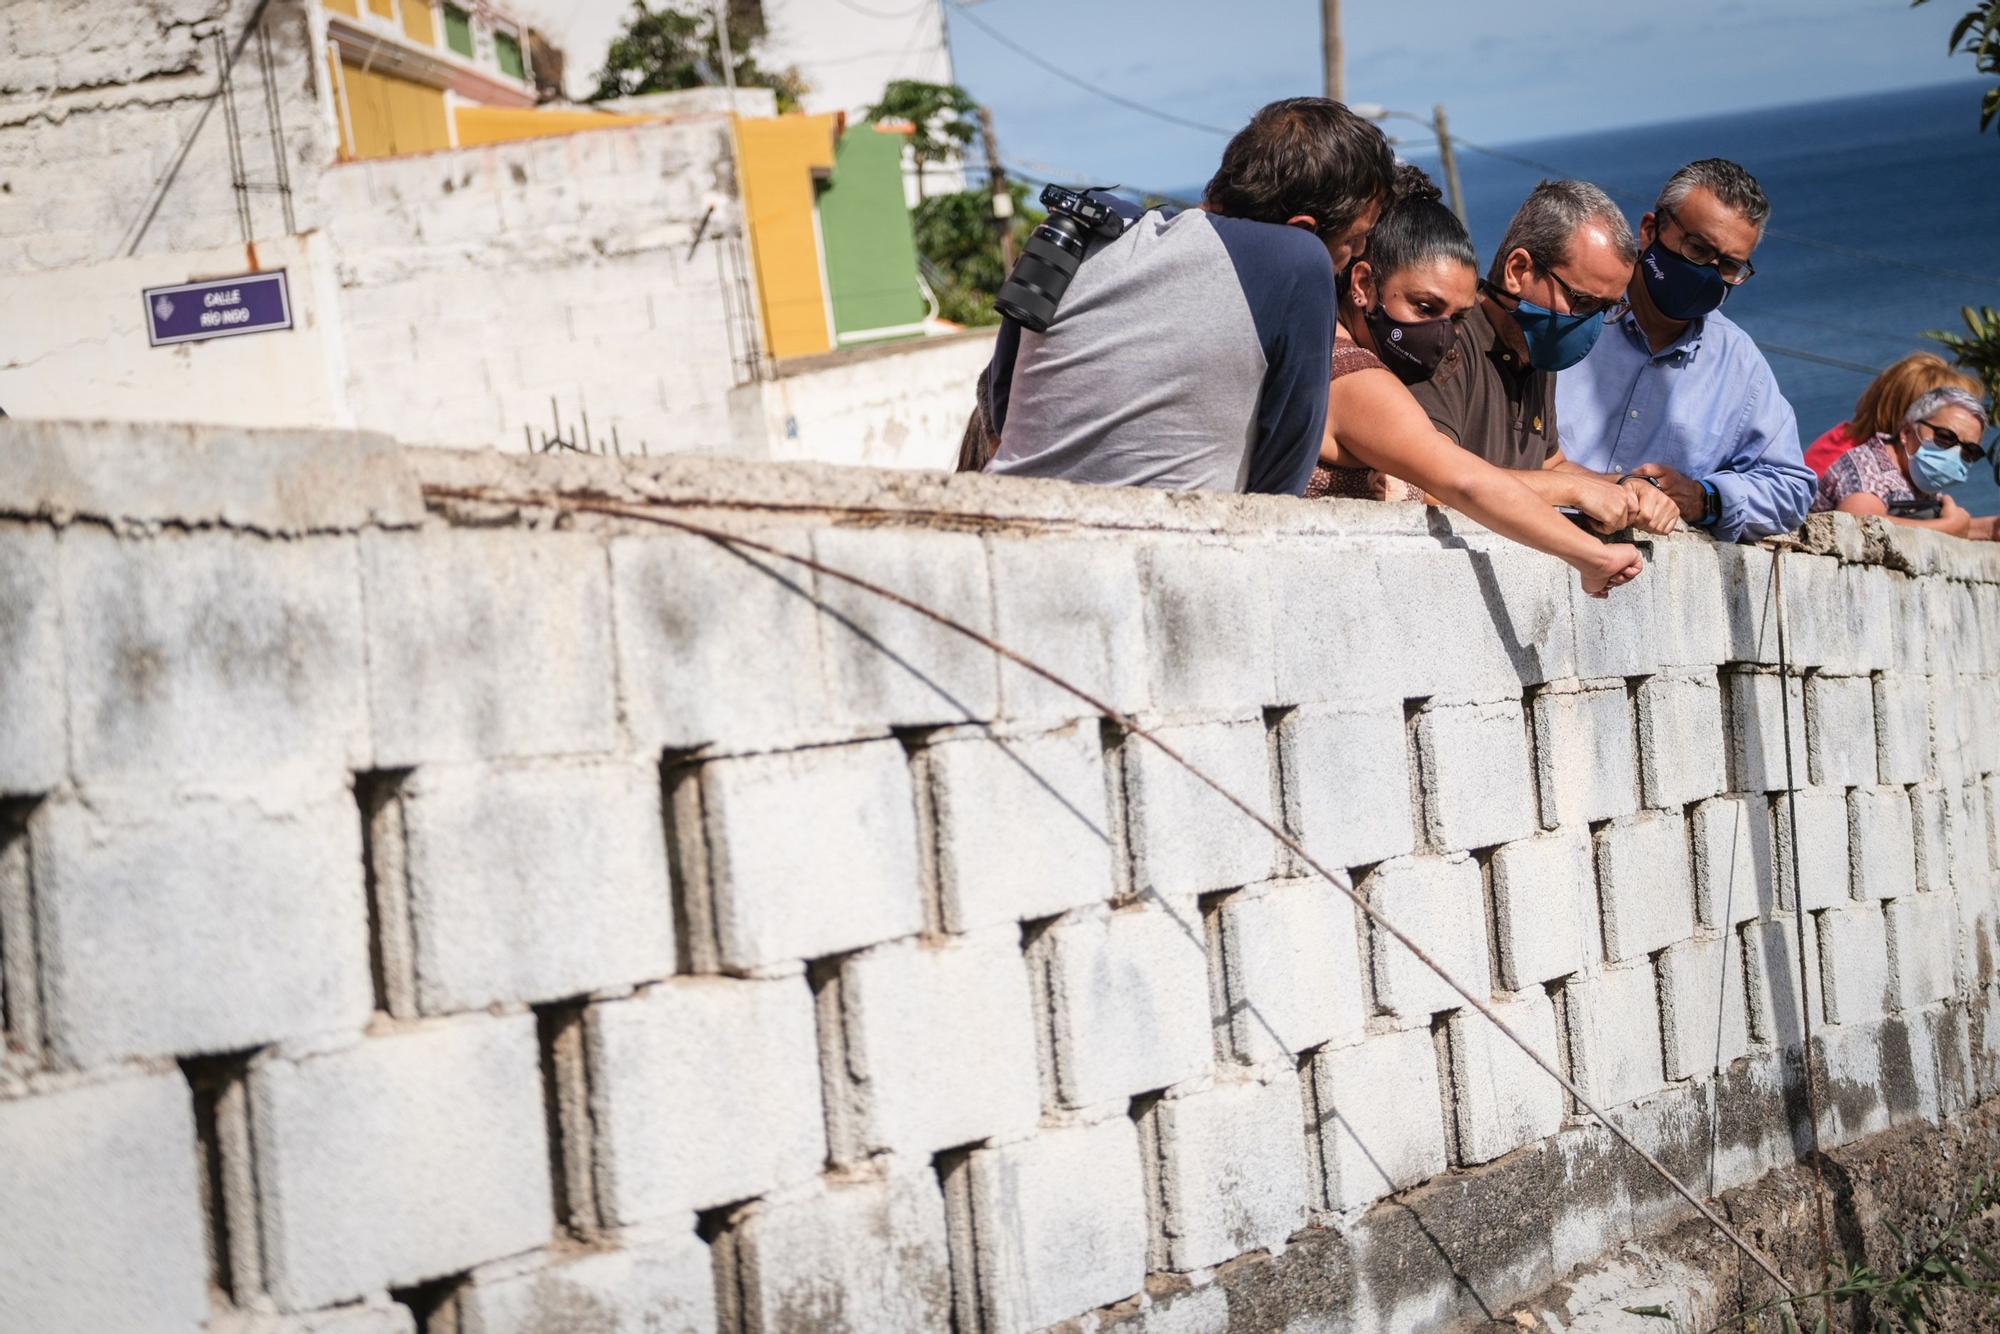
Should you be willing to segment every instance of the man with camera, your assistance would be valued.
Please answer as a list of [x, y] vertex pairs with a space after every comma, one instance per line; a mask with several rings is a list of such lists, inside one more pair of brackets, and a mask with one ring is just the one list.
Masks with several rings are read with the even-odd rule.
[[1043, 196], [1052, 210], [996, 302], [1005, 317], [981, 390], [985, 424], [999, 444], [985, 471], [1110, 485], [1301, 494], [1317, 460], [1325, 421], [1335, 308], [1334, 275], [1359, 252], [1395, 181], [1393, 156], [1377, 128], [1327, 98], [1294, 98], [1266, 105], [1231, 141], [1198, 209], [1169, 216], [1102, 195], [1052, 191]]

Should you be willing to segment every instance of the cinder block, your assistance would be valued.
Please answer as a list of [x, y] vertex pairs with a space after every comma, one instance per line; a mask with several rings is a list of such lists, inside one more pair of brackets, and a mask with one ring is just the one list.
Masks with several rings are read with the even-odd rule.
[[1952, 997], [1954, 990], [1955, 920], [1950, 904], [1942, 898], [1927, 895], [1904, 898], [1885, 905], [1889, 970], [1889, 991], [1894, 1007], [1907, 1012]]
[[747, 969], [835, 953], [917, 932], [923, 924], [914, 799], [909, 767], [902, 747], [894, 740], [715, 760], [701, 765], [700, 778], [709, 885], [720, 961], [724, 967]]
[[1309, 1069], [1315, 1105], [1307, 1131], [1316, 1137], [1324, 1200], [1330, 1209], [1345, 1210], [1364, 1206], [1381, 1197], [1429, 1179], [1447, 1168], [1447, 1150], [1434, 1039], [1428, 1027], [1372, 1036], [1355, 1046], [1316, 1053]]
[[1063, 1106], [1082, 1107], [1166, 1087], [1206, 1071], [1212, 1066], [1213, 1045], [1203, 927], [1190, 909], [1158, 904], [1062, 919], [1045, 931], [1029, 950], [1042, 993], [1049, 998], [1056, 1099]]
[[1897, 656], [1895, 617], [1883, 613], [1895, 605], [1898, 575], [1877, 564], [1844, 562], [1837, 568], [1837, 603], [1843, 618], [1827, 658], [1827, 669], [1862, 677], [1894, 666]]
[[1658, 1091], [1664, 1086], [1663, 1047], [1656, 975], [1650, 963], [1642, 961], [1620, 967], [1611, 967], [1567, 988], [1572, 1052], [1576, 1068], [1574, 1080], [1603, 1107], [1613, 1107]]
[[1269, 564], [1263, 553], [1246, 547], [1213, 545], [1185, 539], [1164, 539], [1150, 543], [1140, 552], [1151, 704], [1160, 714], [1175, 715], [1242, 711], [1246, 706], [1262, 707], [1275, 686], [1273, 611], [1265, 578]]
[[1989, 832], [1990, 813], [1985, 805], [1983, 784], [1966, 784], [1946, 788], [1947, 816], [1945, 828], [1953, 888], [1962, 895], [1973, 895], [1985, 901], [1992, 897], [1995, 884], [1992, 866]]
[[1777, 897], [1769, 799], [1761, 795], [1746, 797], [1722, 797], [1700, 803], [1693, 811], [1689, 831], [1693, 856], [1697, 919], [1703, 926], [1726, 929], [1776, 909]]
[[435, 1023], [321, 1055], [270, 1060], [252, 1070], [251, 1093], [264, 1267], [271, 1294], [285, 1310], [304, 1310], [453, 1273], [539, 1245], [554, 1227], [535, 1021], [523, 1014], [499, 1018], [483, 1015]]
[[1543, 828], [1576, 827], [1637, 811], [1639, 802], [1632, 713], [1625, 685], [1619, 682], [1604, 688], [1550, 687], [1533, 696], [1534, 759]]
[[1946, 799], [1942, 790], [1932, 784], [1909, 788], [1912, 811], [1913, 837], [1917, 886], [1920, 892], [1941, 892], [1950, 890], [1950, 871], [1947, 834]]
[[601, 541], [593, 535], [474, 529], [365, 534], [361, 543], [363, 588], [367, 606], [367, 673], [377, 767], [402, 767], [430, 761], [608, 751], [618, 744], [619, 732], [613, 681], [609, 577]]
[[1786, 553], [1779, 579], [1783, 591], [1787, 654], [1793, 667], [1825, 666], [1843, 653], [1847, 629], [1838, 564], [1834, 557]]
[[1392, 699], [1369, 703], [1307, 704], [1285, 716], [1277, 732], [1284, 780], [1285, 823], [1314, 859], [1330, 869], [1364, 866], [1414, 851], [1416, 837], [1410, 797], [1410, 747], [1401, 701]]
[[1962, 679], [1954, 675], [1939, 674], [1928, 678], [1935, 776], [1948, 790], [1977, 776], [1976, 745], [1973, 736], [1977, 721]]
[[1726, 662], [1778, 663], [1775, 596], [1773, 591], [1771, 553], [1759, 548], [1724, 543], [1715, 548], [1726, 592], [1728, 634]]
[[[997, 640], [1028, 652], [1036, 662], [1116, 709], [1130, 714], [1149, 708], [1145, 612], [1135, 549], [1128, 541], [1045, 536], [986, 538]], [[1094, 718], [1095, 709], [1018, 665], [1001, 662], [1001, 706], [1006, 717], [1016, 720]]]
[[[1469, 857], [1399, 859], [1380, 865], [1364, 884], [1369, 902], [1385, 919], [1409, 937], [1451, 975], [1477, 995], [1488, 993], [1491, 984], [1481, 870]], [[1380, 925], [1369, 924], [1371, 974], [1376, 1012], [1390, 1014], [1401, 1024], [1424, 1024], [1435, 1013], [1465, 1004], [1463, 998]]]
[[815, 1175], [826, 1156], [813, 1000], [802, 978], [770, 980], [682, 978], [587, 1008], [585, 1034], [599, 1206], [607, 1219], [621, 1224], [666, 1218], [749, 1197]]
[[[674, 535], [612, 538], [609, 546], [620, 700], [625, 723], [634, 742], [647, 748], [739, 747], [789, 744], [835, 732], [835, 705], [825, 697], [817, 611], [808, 571], [778, 557], [723, 548], [705, 539]], [[759, 533], [759, 540], [803, 553], [803, 538]], [[782, 665], [782, 670], [745, 670], [749, 662]], [[715, 608], [729, 608], [726, 619], [715, 616]]]
[[237, 1310], [216, 1311], [206, 1327], [210, 1334], [420, 1334], [411, 1307], [396, 1302], [384, 1294], [375, 1299], [310, 1313], [283, 1315]]
[[1715, 543], [1690, 535], [1686, 537], [1654, 540], [1648, 572], [1661, 582], [1656, 607], [1661, 617], [1657, 628], [1660, 662], [1672, 666], [1712, 667], [1729, 660], [1727, 594]]
[[1132, 1121], [1121, 1112], [1097, 1124], [1051, 1126], [1028, 1139], [973, 1151], [949, 1187], [954, 1233], [973, 1255], [981, 1327], [995, 1330], [1038, 1329], [1138, 1293], [1147, 1271], [1149, 1225], [1139, 1135]]
[[1356, 907], [1337, 889], [1316, 878], [1271, 884], [1228, 897], [1215, 912], [1215, 937], [1219, 942], [1223, 1005], [1219, 1023], [1231, 1054], [1241, 1063], [1257, 1064], [1323, 1044], [1346, 1045], [1360, 1039], [1367, 1015]]
[[59, 604], [61, 587], [54, 529], [0, 522], [0, 680], [7, 682], [8, 707], [0, 715], [0, 795], [37, 794], [57, 787], [67, 767], [67, 722]]
[[1873, 681], [1878, 776], [1881, 783], [1904, 785], [1923, 782], [1931, 773], [1931, 745], [1929, 723], [1929, 693], [1925, 677], [1885, 672]]
[[1786, 728], [1789, 721], [1792, 782], [1803, 785], [1808, 774], [1802, 683], [1794, 677], [1781, 693], [1780, 678], [1772, 672], [1738, 672], [1724, 674], [1728, 693], [1732, 788], [1746, 793], [1782, 791], [1788, 784], [1786, 764]]
[[1001, 923], [1037, 919], [1109, 899], [1114, 895], [1113, 842], [1101, 738], [1095, 721], [1081, 721], [1045, 735], [1001, 738], [979, 728], [936, 739], [921, 752], [922, 775], [930, 785], [943, 924], [948, 931], [963, 932]]
[[1890, 899], [1916, 892], [1915, 840], [1910, 794], [1901, 787], [1855, 788], [1848, 794], [1848, 818], [1850, 834], [1850, 872], [1853, 894], [1860, 899]]
[[1749, 997], [1753, 1036], [1760, 1042], [1795, 1050], [1802, 1045], [1805, 1017], [1809, 1014], [1815, 1026], [1825, 1020], [1819, 981], [1818, 934], [1809, 921], [1805, 935], [1806, 959], [1810, 985], [1801, 982], [1795, 921], [1788, 915], [1775, 920], [1749, 923], [1744, 927], [1746, 983]]
[[[1365, 658], [1349, 678], [1390, 681], [1404, 697], [1441, 695], [1474, 698], [1518, 693], [1521, 686], [1583, 675], [1577, 668], [1576, 626], [1570, 608], [1574, 576], [1533, 552], [1468, 535], [1479, 547], [1379, 551], [1379, 594], [1360, 593], [1343, 604], [1349, 620], [1364, 602], [1378, 601], [1386, 623], [1384, 644], [1393, 670], [1385, 674], [1367, 670]], [[1328, 587], [1355, 588], [1352, 580], [1320, 583], [1300, 605], [1317, 605]], [[1354, 654], [1329, 660], [1356, 663]], [[1358, 628], [1373, 629], [1364, 615]]]
[[422, 766], [402, 788], [406, 868], [419, 1005], [427, 1014], [470, 1010], [501, 1002], [532, 1003], [668, 976], [675, 970], [675, 942], [657, 766], [620, 763], [534, 763]]
[[1250, 1251], [1280, 1249], [1292, 1233], [1305, 1226], [1310, 1192], [1299, 1079], [1290, 1062], [1283, 1062], [1263, 1079], [1232, 1079], [1158, 1101], [1148, 1113], [1142, 1135], [1156, 1153], [1160, 1209], [1154, 1265], [1181, 1272], [1213, 1266]]
[[[1803, 903], [1808, 912], [1842, 905], [1850, 899], [1850, 853], [1845, 792], [1834, 790], [1805, 790], [1773, 801], [1773, 816], [1781, 906], [1796, 911], [1800, 898], [1793, 880], [1795, 872], [1804, 888]], [[1792, 824], [1795, 810], [1798, 827], [1795, 833]]]
[[459, 1319], [465, 1334], [601, 1334], [711, 1334], [716, 1322], [715, 1285], [709, 1246], [699, 1239], [691, 1226], [627, 1240], [617, 1249], [590, 1252], [531, 1268], [515, 1262], [475, 1271], [456, 1296]]
[[1490, 704], [1435, 706], [1423, 709], [1417, 719], [1417, 739], [1424, 786], [1424, 823], [1433, 847], [1445, 850], [1489, 847], [1529, 835], [1537, 828], [1528, 761], [1527, 729], [1519, 702], [1504, 701]]
[[[1272, 836], [1206, 784], [1144, 739], [1129, 736], [1120, 747], [1135, 891], [1183, 897], [1239, 886], [1267, 879], [1285, 852]], [[1261, 718], [1234, 721], [1163, 726], [1153, 730], [1188, 761], [1263, 817], [1271, 817], [1271, 745]]]
[[1596, 599], [1583, 593], [1580, 582], [1571, 578], [1568, 582], [1576, 640], [1576, 675], [1583, 679], [1618, 678], [1641, 675], [1656, 670], [1663, 658], [1662, 607], [1663, 598], [1660, 581], [1638, 580], [1615, 591], [1610, 598]]
[[1685, 819], [1678, 813], [1652, 812], [1604, 827], [1594, 837], [1605, 957], [1614, 963], [1638, 959], [1694, 934], [1693, 901]]
[[[1485, 1016], [1469, 1009], [1454, 1011], [1447, 1022], [1452, 1092], [1450, 1105], [1455, 1124], [1456, 1160], [1462, 1165], [1482, 1164], [1554, 1133], [1563, 1122], [1565, 1091]], [[1561, 1068], [1556, 1013], [1550, 997], [1538, 987], [1515, 995], [1494, 998], [1493, 1008], [1510, 1029], [1557, 1069]]]
[[1848, 787], [1872, 783], [1877, 775], [1875, 725], [1873, 715], [1874, 684], [1866, 676], [1829, 676], [1816, 673], [1808, 677], [1805, 688], [1809, 769], [1814, 785]]
[[[838, 1066], [829, 1070], [835, 1161], [855, 1161], [880, 1151], [924, 1159], [934, 1151], [1032, 1127], [1042, 1111], [1028, 971], [1015, 928], [1008, 926], [940, 942], [903, 941], [876, 947], [846, 959], [840, 969], [828, 1021], [839, 1028]], [[949, 1016], [978, 1016], [977, 1039], [970, 1042], [960, 1025], [940, 1021]]]
[[[851, 724], [873, 728], [992, 719], [998, 715], [998, 658], [990, 649], [921, 615], [831, 576], [814, 572], [827, 690]], [[888, 588], [986, 634], [993, 634], [993, 608], [983, 542], [972, 534], [906, 529], [821, 527], [811, 534], [813, 556], [822, 564]]]
[[208, 1318], [208, 1275], [191, 1097], [186, 1082], [171, 1072], [0, 1101], [0, 1249], [7, 1256], [0, 1282], [0, 1306], [8, 1328], [22, 1331], [127, 1330], [142, 1334], [199, 1334]]
[[1880, 1018], [1885, 1013], [1890, 971], [1884, 914], [1880, 905], [1867, 903], [1817, 913], [1819, 953], [1826, 1014], [1830, 1023], [1857, 1024]]
[[264, 779], [283, 769], [334, 771], [349, 767], [366, 749], [361, 602], [354, 543], [338, 538], [266, 539], [223, 533], [160, 534], [144, 540], [121, 538], [100, 527], [79, 525], [66, 529], [59, 542], [64, 687], [67, 691], [71, 763], [80, 782], [184, 776]]
[[1727, 784], [1721, 690], [1712, 674], [1698, 677], [1654, 676], [1643, 681], [1637, 691], [1639, 754], [1644, 804], [1651, 808], [1677, 809], [1722, 792]]
[[44, 1026], [51, 1051], [64, 1065], [91, 1066], [131, 1056], [189, 1055], [245, 1048], [278, 1039], [361, 1027], [371, 1009], [367, 915], [356, 810], [344, 789], [168, 798], [125, 788], [51, 800], [36, 810], [29, 836], [38, 924]]
[[1583, 832], [1558, 832], [1503, 845], [1494, 852], [1491, 867], [1497, 958], [1501, 985], [1510, 991], [1574, 973], [1596, 957], [1598, 942], [1595, 887], [1590, 840]]
[[940, 1330], [950, 1328], [952, 1303], [944, 1202], [934, 1173], [916, 1169], [877, 1180], [820, 1183], [799, 1193], [754, 1204], [733, 1230], [743, 1328], [779, 1334], [804, 1334], [821, 1330]]
[[1751, 1048], [1742, 941], [1733, 925], [1725, 937], [1677, 942], [1659, 957], [1659, 991], [1666, 1077], [1670, 1080], [1701, 1079], [1726, 1068]]

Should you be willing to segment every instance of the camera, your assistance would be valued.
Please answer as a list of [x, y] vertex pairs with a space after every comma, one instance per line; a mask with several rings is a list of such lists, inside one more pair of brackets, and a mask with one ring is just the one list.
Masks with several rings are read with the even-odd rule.
[[1056, 309], [1082, 261], [1092, 235], [1114, 240], [1124, 231], [1125, 221], [1108, 205], [1084, 190], [1078, 191], [1049, 184], [1039, 197], [1049, 216], [1035, 228], [995, 300], [996, 310], [1030, 330], [1045, 333], [1055, 317]]

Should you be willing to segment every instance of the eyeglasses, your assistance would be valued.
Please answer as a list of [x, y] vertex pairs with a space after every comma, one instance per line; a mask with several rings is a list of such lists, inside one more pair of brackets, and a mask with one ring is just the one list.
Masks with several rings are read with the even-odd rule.
[[1629, 308], [1629, 301], [1623, 295], [1609, 300], [1580, 292], [1564, 280], [1553, 267], [1544, 263], [1530, 254], [1530, 262], [1551, 280], [1564, 296], [1569, 314], [1583, 316], [1603, 315], [1607, 320], [1617, 321]]
[[1918, 424], [1929, 429], [1932, 435], [1933, 442], [1948, 449], [1958, 448], [1968, 463], [1978, 463], [1986, 454], [1980, 443], [1964, 441], [1948, 428], [1938, 426], [1926, 420], [1920, 420]]
[[1689, 231], [1667, 206], [1662, 205], [1656, 208], [1657, 214], [1673, 224], [1681, 233], [1682, 241], [1677, 253], [1694, 265], [1715, 268], [1721, 278], [1731, 286], [1739, 286], [1755, 274], [1754, 265], [1747, 259], [1739, 260], [1723, 254], [1711, 243], [1697, 233]]

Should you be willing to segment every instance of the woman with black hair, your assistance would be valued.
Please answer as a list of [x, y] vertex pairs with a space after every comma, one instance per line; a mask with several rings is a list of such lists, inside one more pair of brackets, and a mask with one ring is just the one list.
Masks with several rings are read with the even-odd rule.
[[1396, 196], [1370, 233], [1365, 252], [1341, 275], [1327, 419], [1320, 460], [1306, 495], [1400, 500], [1433, 497], [1509, 538], [1562, 559], [1580, 572], [1586, 590], [1597, 595], [1636, 576], [1644, 566], [1637, 549], [1628, 544], [1606, 544], [1565, 519], [1519, 481], [1441, 435], [1406, 387], [1429, 378], [1453, 347], [1457, 322], [1477, 299], [1477, 259], [1463, 224], [1441, 201], [1438, 190], [1420, 170], [1406, 164], [1399, 169]]

